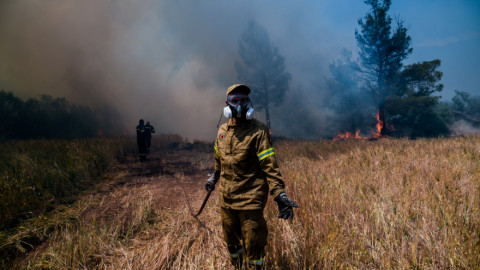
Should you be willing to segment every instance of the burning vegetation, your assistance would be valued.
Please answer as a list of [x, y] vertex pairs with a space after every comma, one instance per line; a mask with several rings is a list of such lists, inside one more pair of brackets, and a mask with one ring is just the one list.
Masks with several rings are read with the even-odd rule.
[[[371, 135], [370, 137], [360, 136], [361, 130], [359, 129], [356, 130], [355, 133], [348, 132], [342, 133], [336, 134], [338, 135], [332, 139], [335, 141], [349, 139], [377, 139], [381, 137], [389, 137], [385, 135], [382, 135], [382, 130], [384, 126], [383, 121], [382, 121], [380, 116], [380, 112], [378, 112], [374, 118], [378, 121], [375, 125], [375, 129], [370, 131]], [[393, 130], [393, 125], [392, 128]]]

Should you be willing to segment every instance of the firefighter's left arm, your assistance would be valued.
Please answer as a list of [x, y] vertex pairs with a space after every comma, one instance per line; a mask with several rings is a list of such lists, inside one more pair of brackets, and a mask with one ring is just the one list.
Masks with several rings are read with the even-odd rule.
[[269, 187], [270, 193], [275, 199], [280, 193], [284, 192], [285, 185], [281, 174], [278, 167], [274, 149], [271, 143], [271, 139], [269, 134], [268, 129], [264, 129], [259, 135], [259, 139], [257, 142], [257, 156], [262, 170], [265, 174]]

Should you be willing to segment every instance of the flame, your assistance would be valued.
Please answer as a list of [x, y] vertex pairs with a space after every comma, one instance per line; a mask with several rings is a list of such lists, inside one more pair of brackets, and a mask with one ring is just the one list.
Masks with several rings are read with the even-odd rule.
[[384, 121], [380, 120], [380, 112], [377, 112], [376, 116], [375, 117], [377, 121], [376, 126], [374, 127], [377, 129], [373, 132], [372, 133], [372, 138], [377, 138], [381, 137], [381, 132], [383, 128], [383, 122]]
[[364, 139], [367, 137], [363, 137], [358, 134], [360, 134], [360, 130], [356, 130], [355, 134], [348, 132], [348, 131], [344, 133], [340, 133], [339, 130], [337, 136], [334, 138], [332, 139], [335, 141], [342, 139]]
[[[350, 132], [340, 133], [340, 131], [339, 130], [337, 136], [332, 139], [335, 141], [347, 139], [376, 139], [385, 136], [381, 134], [382, 129], [384, 128], [384, 124], [382, 120], [380, 120], [380, 112], [377, 112], [376, 116], [375, 117], [377, 121], [376, 125], [375, 126], [375, 130], [371, 131], [372, 136], [370, 137], [364, 137], [360, 136], [360, 130], [357, 130], [354, 134]], [[389, 126], [391, 130], [395, 130], [393, 126], [394, 125]]]

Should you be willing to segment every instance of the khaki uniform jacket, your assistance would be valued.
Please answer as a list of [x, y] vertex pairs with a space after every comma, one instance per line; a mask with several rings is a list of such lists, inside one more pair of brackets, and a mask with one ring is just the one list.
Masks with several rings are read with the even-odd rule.
[[269, 134], [268, 129], [264, 124], [255, 119], [245, 121], [234, 125], [231, 118], [228, 123], [224, 124], [219, 128], [215, 144], [215, 174], [219, 179], [219, 185], [220, 207], [238, 210], [248, 210], [263, 209], [266, 204], [269, 190], [271, 195], [275, 197], [284, 191], [284, 183], [280, 174]]

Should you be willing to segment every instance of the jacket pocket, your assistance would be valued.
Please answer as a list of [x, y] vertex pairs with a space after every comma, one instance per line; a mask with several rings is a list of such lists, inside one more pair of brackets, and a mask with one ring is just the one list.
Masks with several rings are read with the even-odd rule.
[[234, 168], [235, 174], [241, 178], [242, 180], [246, 178], [252, 177], [256, 172], [259, 169], [258, 162], [255, 152], [248, 148], [239, 148], [235, 150], [234, 159]]

